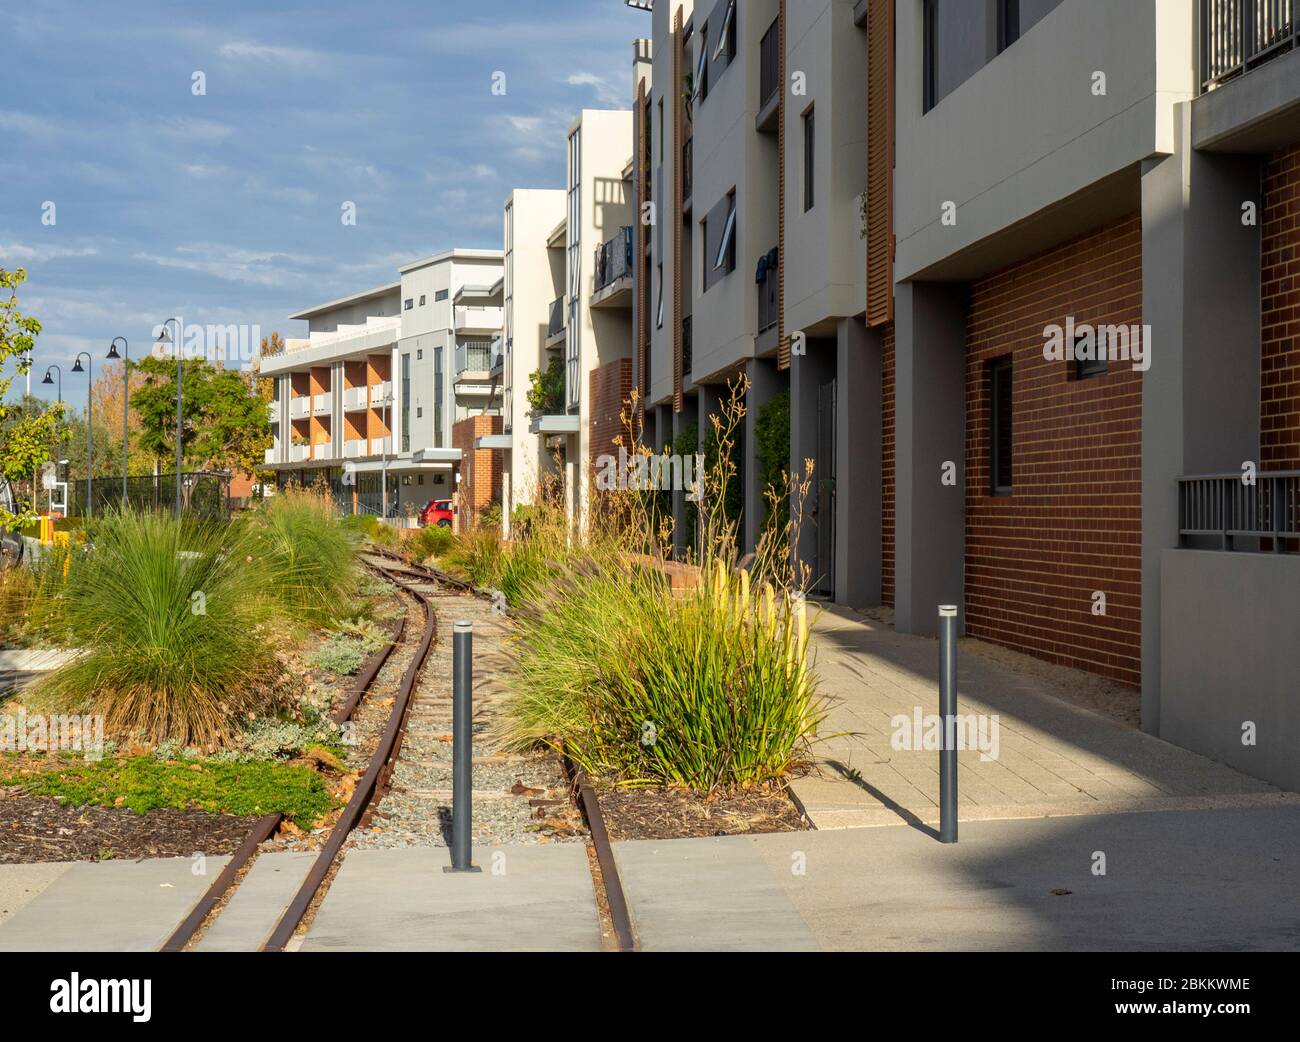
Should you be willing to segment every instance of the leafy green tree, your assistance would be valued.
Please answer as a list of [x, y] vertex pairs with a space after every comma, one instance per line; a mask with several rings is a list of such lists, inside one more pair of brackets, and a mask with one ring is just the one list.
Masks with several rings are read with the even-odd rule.
[[[0, 290], [8, 290], [7, 300], [0, 293], [0, 426], [0, 477], [16, 491], [25, 485], [27, 495], [15, 503], [16, 511], [12, 513], [0, 506], [0, 526], [8, 527], [26, 522], [33, 517], [36, 494], [35, 470], [47, 457], [58, 426], [60, 410], [34, 411], [5, 403], [14, 377], [30, 371], [36, 339], [41, 331], [41, 323], [33, 316], [24, 315], [18, 308], [17, 288], [26, 280], [26, 270], [19, 268], [13, 271], [0, 269]], [[10, 358], [17, 359], [12, 375], [3, 375]]]

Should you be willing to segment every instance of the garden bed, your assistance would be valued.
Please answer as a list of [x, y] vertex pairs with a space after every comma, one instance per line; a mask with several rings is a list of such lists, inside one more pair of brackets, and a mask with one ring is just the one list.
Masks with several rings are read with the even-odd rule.
[[611, 840], [670, 839], [801, 831], [811, 828], [784, 786], [772, 784], [734, 793], [717, 793], [706, 796], [672, 788], [626, 789], [599, 787], [597, 791]]

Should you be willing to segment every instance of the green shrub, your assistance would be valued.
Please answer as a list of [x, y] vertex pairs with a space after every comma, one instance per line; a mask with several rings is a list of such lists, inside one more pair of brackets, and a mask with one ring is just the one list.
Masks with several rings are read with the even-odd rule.
[[340, 675], [351, 675], [357, 672], [365, 658], [363, 647], [359, 641], [337, 636], [326, 641], [316, 650], [307, 656], [307, 662], [317, 669]]
[[309, 829], [334, 805], [322, 776], [311, 767], [270, 762], [237, 762], [213, 759], [170, 764], [151, 756], [120, 759], [55, 761], [55, 767], [30, 774], [0, 764], [0, 786], [19, 786], [32, 795], [53, 797], [65, 805], [123, 806], [141, 815], [158, 808], [196, 808], [210, 812], [246, 816], [280, 813]]
[[98, 520], [94, 551], [74, 550], [62, 561], [52, 552], [37, 573], [39, 583], [62, 586], [57, 595], [43, 594], [56, 608], [61, 627], [71, 644], [87, 653], [42, 679], [28, 695], [29, 705], [69, 712], [93, 711], [102, 714], [109, 733], [139, 732], [155, 742], [170, 738], [185, 744], [209, 745], [229, 739], [239, 716], [261, 710], [273, 698], [267, 685], [275, 672], [274, 656], [260, 627], [271, 615], [264, 595], [265, 577], [252, 570], [243, 534], [231, 528], [205, 525], [183, 527], [164, 515], [128, 512], [108, 514]]
[[503, 738], [513, 747], [563, 743], [571, 758], [590, 775], [627, 785], [674, 784], [705, 791], [780, 778], [802, 761], [823, 712], [807, 660], [807, 628], [802, 601], [777, 595], [770, 586], [751, 599], [747, 577], [715, 567], [704, 585], [677, 596], [656, 576], [594, 559], [572, 568], [522, 611], [517, 632], [518, 671], [513, 680]]
[[[790, 392], [786, 390], [774, 396], [758, 410], [755, 421], [756, 454], [759, 464], [759, 488], [764, 500], [764, 527], [775, 521], [782, 523], [789, 517], [789, 500], [786, 475], [790, 473]], [[769, 489], [778, 497], [775, 512], [766, 494]]]
[[281, 610], [291, 618], [316, 625], [326, 625], [343, 616], [359, 583], [356, 536], [335, 520], [333, 506], [327, 497], [310, 492], [286, 490], [265, 501], [259, 509], [248, 514], [246, 523], [251, 537], [251, 562], [260, 581], [276, 600]]
[[407, 542], [407, 546], [418, 560], [422, 561], [434, 557], [441, 557], [451, 548], [454, 539], [451, 528], [432, 525], [419, 529]]
[[504, 552], [502, 546], [499, 532], [482, 528], [478, 528], [454, 537], [453, 543], [442, 559], [450, 568], [462, 575], [476, 586], [497, 588], [502, 574]]

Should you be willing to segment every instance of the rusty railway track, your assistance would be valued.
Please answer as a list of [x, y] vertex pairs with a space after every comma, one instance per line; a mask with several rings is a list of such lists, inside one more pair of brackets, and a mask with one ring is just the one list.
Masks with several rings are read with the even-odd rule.
[[[387, 566], [368, 565], [419, 602], [424, 610], [425, 622], [416, 653], [402, 678], [394, 707], [366, 771], [299, 889], [260, 950], [277, 953], [285, 950], [353, 830], [367, 821], [387, 784], [400, 751], [418, 677], [437, 634], [437, 618], [428, 596], [398, 576], [403, 575], [489, 599], [492, 595], [444, 571], [412, 563], [387, 548], [366, 547], [366, 555], [387, 559]], [[583, 772], [562, 752], [564, 768], [572, 786], [572, 796], [588, 826], [619, 951], [636, 951], [635, 933], [598, 796]], [[275, 813], [259, 819], [208, 890], [160, 950], [183, 951], [230, 890], [259, 847], [279, 826], [283, 817]], [[397, 645], [405, 638], [405, 617], [394, 627], [389, 644], [365, 662], [346, 699], [332, 717], [336, 724], [347, 723]]]

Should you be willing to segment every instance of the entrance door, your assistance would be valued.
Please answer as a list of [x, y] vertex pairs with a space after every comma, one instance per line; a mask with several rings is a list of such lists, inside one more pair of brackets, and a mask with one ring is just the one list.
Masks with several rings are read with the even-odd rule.
[[836, 383], [833, 379], [820, 386], [818, 405], [818, 431], [815, 479], [816, 483], [816, 535], [817, 545], [816, 572], [813, 583], [813, 593], [828, 599], [834, 598], [835, 522], [835, 479]]

